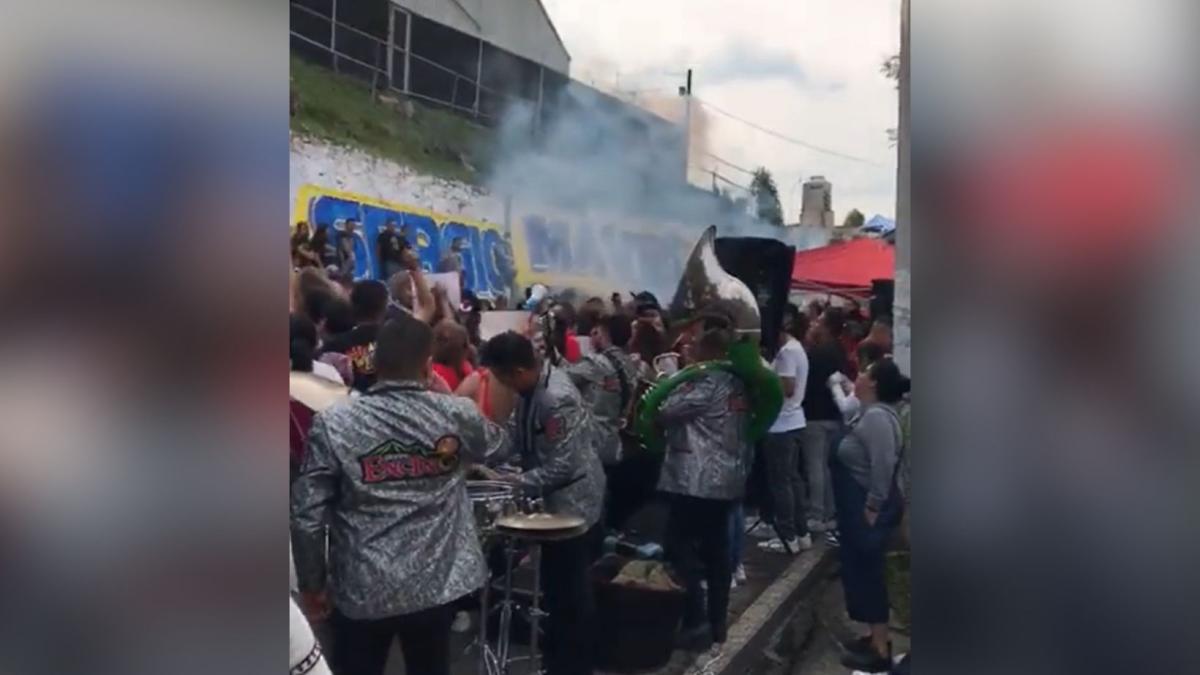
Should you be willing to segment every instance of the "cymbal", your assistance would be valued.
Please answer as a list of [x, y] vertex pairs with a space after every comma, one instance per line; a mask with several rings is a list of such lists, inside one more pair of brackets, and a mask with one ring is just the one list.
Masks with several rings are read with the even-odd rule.
[[289, 384], [289, 396], [314, 412], [319, 412], [348, 397], [349, 393], [348, 388], [311, 373], [292, 371], [290, 375]]
[[575, 516], [545, 513], [536, 513], [532, 514], [515, 514], [502, 517], [496, 520], [496, 526], [503, 529], [538, 532], [543, 532], [574, 529], [585, 525], [586, 521], [582, 518]]

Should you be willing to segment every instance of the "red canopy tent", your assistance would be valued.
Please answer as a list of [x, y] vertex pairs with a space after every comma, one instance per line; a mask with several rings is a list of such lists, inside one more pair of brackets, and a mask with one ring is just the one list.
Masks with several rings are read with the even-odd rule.
[[894, 279], [894, 246], [878, 239], [857, 239], [814, 249], [800, 251], [795, 254], [792, 276], [792, 289], [862, 296], [869, 296], [873, 279]]

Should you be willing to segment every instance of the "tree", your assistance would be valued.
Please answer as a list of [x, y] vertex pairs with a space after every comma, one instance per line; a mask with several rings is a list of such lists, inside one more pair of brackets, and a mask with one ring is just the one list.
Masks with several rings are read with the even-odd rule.
[[865, 221], [864, 215], [858, 209], [853, 209], [848, 212], [843, 222], [843, 228], [850, 229], [857, 229], [862, 227]]
[[[884, 77], [895, 82], [898, 90], [900, 85], [901, 58], [898, 53], [887, 58], [881, 63], [880, 70]], [[886, 131], [889, 142], [889, 146], [893, 147], [896, 145], [898, 137], [898, 129], [889, 127]]]
[[897, 88], [899, 87], [900, 69], [901, 63], [899, 54], [895, 54], [887, 58], [881, 63], [880, 70], [883, 75], [888, 79], [893, 80], [897, 82]]
[[776, 225], [783, 225], [783, 215], [777, 187], [769, 171], [764, 167], [759, 167], [754, 173], [750, 186], [750, 192], [754, 203], [756, 216], [761, 220]]

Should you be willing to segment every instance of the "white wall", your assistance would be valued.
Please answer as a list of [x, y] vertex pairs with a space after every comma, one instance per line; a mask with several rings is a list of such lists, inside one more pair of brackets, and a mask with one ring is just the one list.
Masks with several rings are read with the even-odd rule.
[[421, 174], [410, 168], [385, 159], [380, 159], [359, 150], [348, 149], [303, 139], [293, 136], [291, 142], [289, 181], [289, 205], [295, 205], [299, 186], [309, 184], [345, 191], [383, 201], [417, 206], [448, 215], [462, 215], [474, 219], [500, 223], [504, 221], [504, 201], [474, 186]]

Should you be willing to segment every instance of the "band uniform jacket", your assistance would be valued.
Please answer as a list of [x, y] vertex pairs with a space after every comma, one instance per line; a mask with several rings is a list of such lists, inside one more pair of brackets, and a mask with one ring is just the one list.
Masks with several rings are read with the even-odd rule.
[[594, 420], [587, 406], [565, 372], [545, 362], [536, 390], [527, 396], [519, 396], [515, 409], [507, 427], [507, 436], [523, 471], [519, 478], [520, 483], [528, 491], [543, 495], [547, 512], [583, 517], [589, 527], [601, 518], [605, 488], [605, 476], [602, 465], [594, 449], [596, 433]]
[[619, 433], [626, 416], [625, 405], [634, 397], [638, 380], [636, 366], [631, 357], [617, 347], [610, 347], [602, 352], [587, 354], [578, 362], [568, 366], [564, 369], [592, 413], [596, 427], [596, 451], [604, 465], [612, 465], [620, 462], [622, 445]]
[[[483, 586], [486, 569], [470, 501], [466, 491], [463, 463], [484, 461], [503, 446], [501, 429], [488, 424], [469, 399], [429, 391], [423, 383], [377, 383], [364, 395], [337, 404], [317, 414], [308, 438], [308, 451], [291, 493], [291, 519], [294, 555], [300, 591], [319, 590], [331, 581], [333, 606], [350, 619], [374, 619], [410, 613], [448, 603]], [[329, 570], [326, 566], [325, 529], [328, 524]]]
[[745, 386], [739, 378], [725, 371], [713, 370], [681, 384], [664, 400], [659, 410], [658, 423], [666, 431], [667, 449], [657, 486], [662, 491], [707, 499], [736, 500], [743, 497], [752, 454], [752, 447], [747, 434], [749, 402]]

